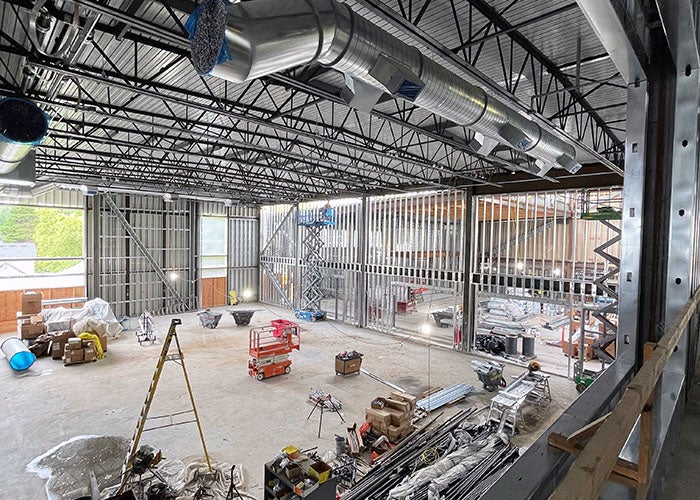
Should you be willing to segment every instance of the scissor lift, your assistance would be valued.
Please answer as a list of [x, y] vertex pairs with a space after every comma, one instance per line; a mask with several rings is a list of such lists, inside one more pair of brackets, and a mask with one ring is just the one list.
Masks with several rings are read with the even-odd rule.
[[322, 269], [326, 263], [321, 253], [324, 243], [321, 234], [324, 228], [335, 225], [335, 210], [328, 205], [317, 211], [312, 210], [299, 213], [297, 222], [299, 226], [305, 228], [302, 239], [303, 257], [305, 268], [302, 277], [301, 307], [295, 310], [296, 317], [308, 321], [317, 321], [325, 318], [326, 314], [322, 309], [321, 304], [323, 294], [320, 286], [323, 279]]
[[296, 323], [285, 320], [272, 320], [270, 326], [251, 328], [249, 335], [249, 353], [251, 357], [248, 364], [249, 375], [261, 381], [267, 378], [290, 373], [292, 361], [288, 358], [293, 349], [300, 350], [300, 329]]

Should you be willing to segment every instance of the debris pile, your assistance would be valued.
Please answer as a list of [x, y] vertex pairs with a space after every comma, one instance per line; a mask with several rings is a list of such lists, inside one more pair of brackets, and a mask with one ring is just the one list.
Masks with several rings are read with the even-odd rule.
[[408, 439], [378, 459], [375, 464], [349, 491], [342, 495], [342, 500], [369, 500], [409, 498], [413, 500], [425, 500], [438, 497], [451, 500], [464, 500], [470, 498], [478, 498], [508, 467], [518, 457], [518, 449], [508, 443], [506, 438], [493, 432], [490, 426], [470, 424], [466, 421], [476, 410], [463, 410], [438, 426], [428, 425], [418, 430]]

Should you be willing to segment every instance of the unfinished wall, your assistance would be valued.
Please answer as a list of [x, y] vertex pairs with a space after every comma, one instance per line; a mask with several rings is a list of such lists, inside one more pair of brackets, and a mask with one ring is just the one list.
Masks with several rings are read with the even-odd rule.
[[[223, 243], [222, 251], [207, 252], [200, 240], [201, 255], [198, 255], [200, 268], [202, 272], [200, 294], [202, 307], [206, 307], [224, 305], [228, 303], [228, 292], [235, 289], [239, 295], [248, 289], [252, 295], [248, 300], [253, 301], [257, 300], [259, 285], [259, 210], [253, 207], [227, 206], [219, 202], [202, 202], [200, 206], [201, 218], [220, 218]], [[210, 253], [206, 257], [209, 262], [204, 270], [203, 259], [206, 253]]]
[[[322, 275], [323, 308], [329, 317], [345, 322], [383, 330], [394, 329], [397, 302], [405, 301], [408, 288], [435, 287], [454, 292], [455, 300], [461, 304], [463, 273], [463, 250], [468, 229], [464, 222], [466, 206], [464, 193], [444, 191], [352, 199], [332, 200], [328, 203], [334, 212], [334, 223], [324, 227], [320, 234], [323, 244], [320, 251], [324, 261], [321, 267]], [[297, 218], [325, 206], [324, 201], [295, 206], [287, 205], [264, 207], [261, 211], [261, 301], [287, 307], [298, 307], [301, 278], [305, 269], [303, 240], [307, 230], [298, 224]]]
[[[76, 269], [68, 270], [59, 273], [43, 272], [32, 272], [35, 262], [52, 261], [50, 257], [32, 257], [27, 260], [28, 268], [18, 265], [17, 257], [10, 257], [3, 253], [4, 257], [0, 259], [0, 332], [11, 332], [16, 330], [16, 313], [20, 309], [21, 293], [26, 290], [42, 291], [45, 300], [68, 299], [85, 297], [84, 256], [70, 260], [76, 262]], [[41, 208], [72, 209], [83, 211], [85, 206], [84, 197], [81, 192], [48, 187], [26, 190], [5, 187], [0, 193], [0, 206], [17, 206]], [[66, 303], [63, 307], [70, 307], [75, 304]]]
[[[195, 261], [197, 201], [178, 199], [167, 203], [161, 197], [120, 194], [101, 194], [89, 198], [88, 251], [89, 260], [88, 273], [88, 293], [90, 297], [98, 296], [109, 302], [117, 316], [137, 316], [146, 310], [161, 314], [175, 313], [185, 308], [197, 308], [196, 280], [197, 274]], [[110, 196], [125, 219], [135, 232], [136, 238], [132, 238], [106, 201], [104, 196]], [[159, 271], [165, 275], [165, 281]]]
[[[614, 238], [617, 234], [610, 226], [619, 227], [619, 219], [605, 219], [609, 225], [599, 220], [586, 220], [588, 216], [601, 217], [601, 211], [610, 208], [617, 213], [621, 208], [622, 196], [620, 188], [537, 193], [481, 196], [474, 201], [474, 208], [472, 278], [475, 283], [481, 283], [479, 290], [494, 293], [505, 293], [504, 283], [512, 282], [512, 278], [521, 276], [577, 283], [577, 289], [603, 275], [611, 269], [611, 263], [593, 250]], [[619, 256], [619, 242], [608, 247], [607, 252], [614, 256]], [[583, 292], [595, 294], [597, 290], [589, 286]]]

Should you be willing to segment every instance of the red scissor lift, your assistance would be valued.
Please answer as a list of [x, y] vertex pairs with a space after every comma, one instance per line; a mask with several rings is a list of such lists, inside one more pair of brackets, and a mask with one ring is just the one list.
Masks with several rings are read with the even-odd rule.
[[293, 349], [300, 350], [300, 334], [299, 327], [296, 323], [280, 319], [271, 321], [270, 326], [251, 328], [249, 335], [249, 353], [252, 358], [248, 364], [249, 375], [259, 380], [283, 374], [288, 374], [291, 370], [291, 362], [289, 355]]

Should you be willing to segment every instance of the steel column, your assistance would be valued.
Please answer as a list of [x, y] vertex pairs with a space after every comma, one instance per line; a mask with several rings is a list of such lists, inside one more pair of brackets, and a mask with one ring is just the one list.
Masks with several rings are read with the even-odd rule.
[[639, 296], [640, 292], [643, 208], [643, 200], [639, 194], [644, 192], [646, 151], [648, 100], [648, 85], [646, 81], [631, 83], [628, 88], [628, 122], [625, 158], [626, 163], [623, 194], [623, 203], [622, 234], [620, 246], [620, 263], [619, 280], [620, 296], [618, 304], [619, 316], [616, 356], [618, 361], [630, 364], [635, 364], [637, 352], [637, 333], [639, 329]]

